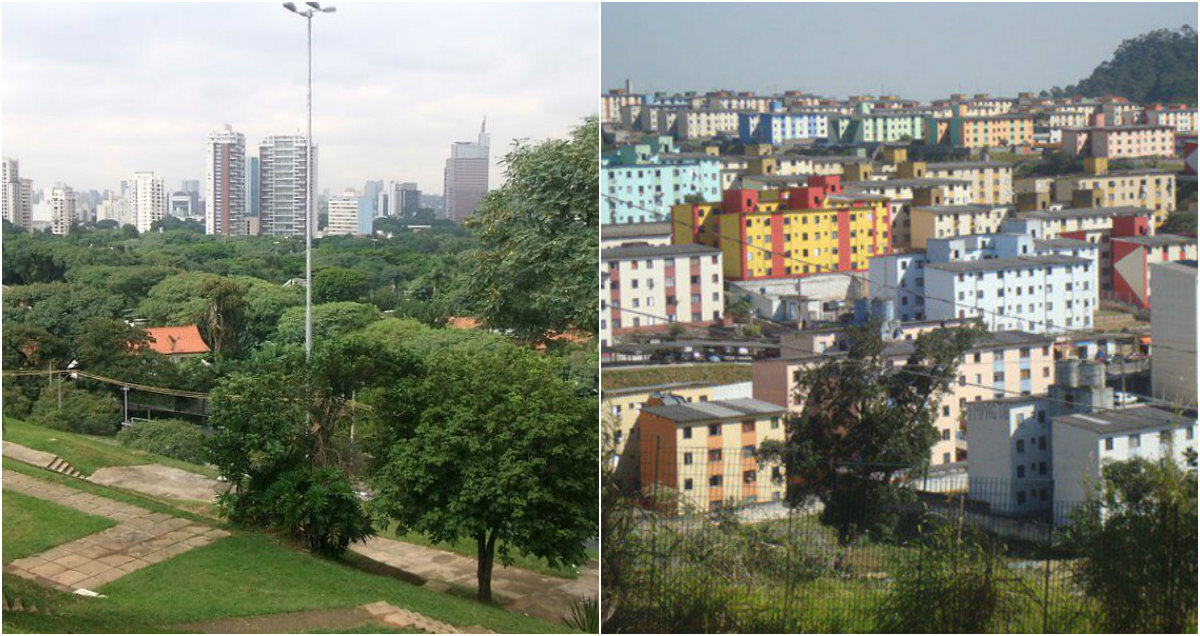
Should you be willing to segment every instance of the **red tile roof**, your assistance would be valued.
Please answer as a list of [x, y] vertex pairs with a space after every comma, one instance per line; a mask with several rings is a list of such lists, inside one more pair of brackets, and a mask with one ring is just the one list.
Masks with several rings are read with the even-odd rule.
[[150, 327], [145, 329], [151, 340], [149, 346], [151, 350], [164, 355], [178, 355], [201, 354], [210, 352], [209, 346], [205, 343], [200, 334], [196, 324], [182, 326]]

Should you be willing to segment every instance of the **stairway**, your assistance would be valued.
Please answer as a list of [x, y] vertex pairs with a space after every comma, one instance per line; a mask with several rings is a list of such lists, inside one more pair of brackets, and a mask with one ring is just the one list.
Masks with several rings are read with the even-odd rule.
[[45, 468], [70, 477], [81, 479], [88, 479], [80, 472], [64, 460], [56, 456]]

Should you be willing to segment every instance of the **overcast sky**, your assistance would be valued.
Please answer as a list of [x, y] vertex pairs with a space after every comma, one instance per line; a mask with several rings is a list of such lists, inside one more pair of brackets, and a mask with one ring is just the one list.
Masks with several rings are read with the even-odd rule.
[[885, 92], [926, 101], [958, 92], [984, 92], [1014, 96], [1017, 92], [1069, 85], [1089, 75], [1096, 66], [1110, 57], [1121, 41], [1155, 29], [1197, 25], [1197, 2], [1175, 3], [939, 3], [667, 4], [663, 3], [609, 4], [602, 5], [603, 82], [606, 89], [620, 87], [627, 77], [636, 92], [702, 90], [722, 88], [767, 92], [795, 89], [832, 97]]
[[[61, 180], [78, 190], [118, 190], [120, 180], [139, 170], [154, 170], [175, 190], [183, 179], [205, 180], [206, 134], [228, 123], [247, 136], [247, 154], [257, 155], [257, 146], [268, 134], [294, 134], [305, 130], [306, 59], [304, 18], [288, 13], [279, 2], [247, 3], [32, 4], [2, 3], [2, 136], [3, 156], [19, 158], [21, 174], [41, 189]], [[441, 194], [444, 163], [453, 141], [474, 141], [485, 113], [492, 141], [492, 188], [500, 184], [502, 172], [497, 163], [515, 138], [563, 137], [586, 116], [598, 112], [599, 54], [597, 4], [388, 4], [335, 1], [338, 12], [313, 18], [314, 141], [319, 147], [318, 188], [336, 193], [370, 179], [416, 181], [423, 192]]]

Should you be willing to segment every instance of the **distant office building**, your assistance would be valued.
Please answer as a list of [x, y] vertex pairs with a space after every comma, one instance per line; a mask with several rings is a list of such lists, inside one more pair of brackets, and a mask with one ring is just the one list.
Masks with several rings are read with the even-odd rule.
[[260, 200], [261, 196], [260, 179], [260, 163], [259, 158], [251, 156], [247, 160], [247, 170], [246, 175], [247, 189], [247, 203], [246, 208], [248, 216], [258, 217], [260, 214]]
[[131, 217], [139, 233], [150, 232], [152, 223], [166, 217], [167, 203], [164, 179], [155, 176], [153, 171], [135, 172], [132, 178], [128, 183], [128, 195]]
[[457, 223], [461, 222], [473, 214], [479, 203], [488, 190], [489, 137], [486, 131], [486, 118], [481, 126], [478, 142], [455, 142], [451, 148], [451, 157], [446, 160], [444, 177], [445, 217]]
[[231, 126], [226, 125], [224, 130], [211, 132], [208, 137], [207, 156], [205, 234], [228, 236], [241, 234], [244, 228], [243, 218], [246, 213], [245, 136], [241, 133], [233, 131]]
[[421, 194], [416, 183], [408, 182], [396, 184], [394, 191], [395, 194], [394, 215], [404, 217], [414, 216], [419, 210], [421, 206], [420, 204]]
[[303, 135], [268, 136], [260, 145], [260, 227], [262, 235], [279, 236], [304, 236], [307, 225], [306, 202], [306, 187], [313, 202], [313, 214], [316, 215], [316, 176], [317, 147], [313, 145], [311, 157], [305, 157], [306, 139]]
[[362, 235], [369, 236], [373, 235], [373, 224], [375, 217], [375, 211], [374, 200], [365, 196], [360, 196], [357, 201], [357, 233]]
[[365, 182], [362, 191], [362, 198], [369, 200], [369, 207], [373, 216], [381, 216], [386, 212], [379, 207], [378, 203], [384, 191], [384, 181], [380, 180], [369, 180]]
[[359, 221], [358, 217], [359, 203], [359, 196], [355, 191], [349, 190], [340, 195], [328, 198], [328, 222], [324, 235], [351, 235], [358, 232]]
[[183, 191], [177, 191], [170, 195], [168, 210], [170, 215], [180, 219], [186, 220], [192, 216], [194, 212], [193, 207], [193, 202], [191, 193]]
[[3, 158], [2, 191], [0, 195], [0, 203], [3, 209], [2, 218], [14, 224], [28, 230], [32, 230], [32, 184], [30, 180], [20, 178], [18, 160], [9, 158]]
[[181, 183], [180, 190], [191, 193], [199, 194], [201, 193], [199, 180], [183, 180]]
[[50, 212], [51, 231], [54, 235], [67, 235], [77, 220], [76, 215], [76, 209], [77, 203], [75, 194], [71, 188], [62, 184], [58, 184], [49, 190], [47, 198]]

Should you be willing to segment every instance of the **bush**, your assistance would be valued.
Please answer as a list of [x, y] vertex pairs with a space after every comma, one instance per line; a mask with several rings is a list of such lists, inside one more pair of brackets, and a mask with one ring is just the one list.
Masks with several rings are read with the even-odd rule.
[[906, 556], [896, 569], [896, 581], [886, 600], [882, 618], [882, 631], [900, 633], [983, 633], [991, 631], [1007, 631], [1003, 628], [1020, 610], [1020, 599], [1010, 584], [1015, 578], [1005, 564], [1001, 545], [959, 520], [956, 524], [942, 521], [927, 530], [926, 542], [917, 554]]
[[264, 490], [243, 492], [236, 498], [223, 497], [223, 502], [229, 511], [230, 518], [238, 522], [259, 525], [284, 533], [308, 550], [325, 556], [336, 557], [345, 552], [351, 542], [364, 540], [374, 534], [370, 519], [365, 513], [356, 493], [345, 476], [335, 468], [318, 468], [306, 466], [281, 474]]
[[203, 463], [205, 436], [195, 425], [185, 421], [173, 419], [163, 419], [137, 423], [123, 430], [118, 434], [118, 438], [124, 446], [157, 454], [192, 463]]
[[121, 419], [121, 407], [117, 399], [109, 395], [96, 395], [65, 382], [61, 389], [62, 403], [59, 409], [58, 386], [43, 391], [34, 404], [29, 419], [34, 424], [51, 428], [79, 433], [101, 435], [112, 435], [117, 432]]

